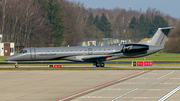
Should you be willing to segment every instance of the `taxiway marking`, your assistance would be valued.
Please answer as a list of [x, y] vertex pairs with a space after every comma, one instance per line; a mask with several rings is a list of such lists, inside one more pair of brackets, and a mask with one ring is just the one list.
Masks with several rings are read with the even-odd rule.
[[149, 89], [149, 91], [160, 91], [162, 89]]
[[160, 83], [166, 85], [170, 85], [172, 83]]
[[116, 82], [123, 81], [121, 80], [127, 79], [134, 76], [138, 75], [144, 72], [145, 71], [141, 71], [127, 76], [125, 77], [123, 77], [119, 79], [108, 82], [97, 86], [83, 91], [76, 93], [66, 97], [62, 98], [58, 100], [55, 101], [63, 101], [74, 97], [88, 92], [91, 91], [95, 90], [104, 86], [106, 86], [112, 84]]
[[103, 98], [100, 96], [88, 96], [88, 98]]
[[180, 90], [180, 86], [179, 86], [164, 96], [160, 99], [157, 101], [164, 101], [174, 94], [175, 93]]
[[154, 82], [155, 82], [162, 78], [171, 74], [175, 72], [176, 71], [173, 71], [169, 73], [154, 80], [143, 85], [128, 92], [124, 94], [113, 99], [112, 101], [114, 101], [118, 99], [123, 97], [124, 96], [133, 92], [141, 88], [153, 83]]
[[173, 79], [180, 79], [180, 78], [170, 78]]
[[135, 97], [132, 99], [147, 99], [147, 97]]

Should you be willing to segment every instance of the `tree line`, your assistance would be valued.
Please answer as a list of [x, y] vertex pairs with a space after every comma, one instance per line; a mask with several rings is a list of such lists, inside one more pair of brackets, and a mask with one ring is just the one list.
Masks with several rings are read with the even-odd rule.
[[138, 42], [137, 41], [142, 39], [144, 38], [148, 38], [152, 37], [157, 30], [157, 28], [167, 27], [169, 26], [167, 21], [165, 21], [163, 17], [158, 15], [155, 16], [154, 19], [153, 18], [151, 22], [148, 17], [144, 17], [143, 13], [138, 20], [136, 17], [134, 17], [132, 18], [128, 28], [129, 28], [128, 33], [129, 37], [127, 38], [132, 39], [133, 39], [132, 36], [133, 38], [135, 34], [137, 38], [132, 41]]
[[180, 42], [180, 24], [178, 24], [175, 29], [172, 30], [168, 37], [168, 39], [165, 45], [165, 49], [164, 52], [173, 53], [180, 53], [180, 44], [179, 46]]
[[140, 39], [152, 36], [158, 27], [175, 26], [179, 23], [179, 18], [174, 18], [159, 11], [154, 8], [153, 9], [149, 8], [145, 12], [133, 10], [127, 10], [119, 8], [109, 9], [99, 8], [95, 9], [89, 8], [85, 8], [83, 4], [79, 2], [74, 2], [76, 1], [71, 2], [67, 0], [7, 0], [0, 0], [0, 33], [3, 34], [3, 42], [15, 42], [16, 46], [34, 47], [55, 46], [68, 46], [66, 45], [76, 46], [83, 41], [95, 40], [99, 41], [103, 38], [111, 38], [126, 39], [130, 39], [137, 43]]

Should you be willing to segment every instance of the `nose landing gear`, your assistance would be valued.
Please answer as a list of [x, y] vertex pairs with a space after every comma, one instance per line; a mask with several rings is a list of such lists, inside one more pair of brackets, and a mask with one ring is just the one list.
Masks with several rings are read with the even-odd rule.
[[15, 65], [15, 68], [18, 68], [19, 67], [17, 62]]
[[15, 63], [15, 68], [16, 68], [20, 67], [18, 65], [18, 61], [7, 61], [7, 63]]

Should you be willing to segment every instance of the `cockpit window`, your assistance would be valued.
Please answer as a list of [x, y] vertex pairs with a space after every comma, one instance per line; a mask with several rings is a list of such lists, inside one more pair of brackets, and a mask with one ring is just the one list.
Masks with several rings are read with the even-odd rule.
[[18, 53], [22, 53], [24, 51], [22, 50]]
[[27, 53], [27, 50], [22, 50], [18, 53]]

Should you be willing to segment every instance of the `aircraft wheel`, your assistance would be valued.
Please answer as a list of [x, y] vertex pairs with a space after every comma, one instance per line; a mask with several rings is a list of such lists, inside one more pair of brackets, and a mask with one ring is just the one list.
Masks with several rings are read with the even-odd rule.
[[15, 68], [18, 68], [20, 66], [16, 65], [15, 64]]
[[97, 63], [96, 62], [96, 67], [99, 67], [101, 65]]
[[103, 67], [106, 65], [103, 63], [102, 62], [100, 66]]

